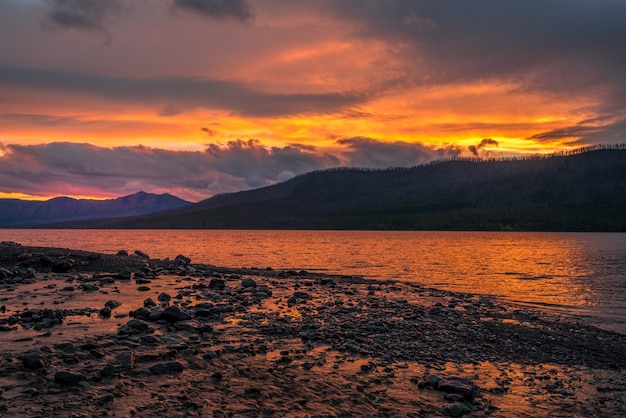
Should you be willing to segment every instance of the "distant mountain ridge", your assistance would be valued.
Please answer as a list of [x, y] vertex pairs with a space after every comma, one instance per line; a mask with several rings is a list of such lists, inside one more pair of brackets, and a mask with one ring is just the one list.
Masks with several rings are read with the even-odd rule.
[[35, 226], [59, 222], [124, 217], [141, 215], [181, 207], [191, 203], [169, 194], [152, 194], [144, 192], [139, 192], [134, 194], [114, 199], [103, 200], [75, 199], [67, 197], [59, 197], [44, 201], [34, 201], [15, 199], [0, 199], [0, 227], [20, 227]]
[[137, 217], [65, 224], [64, 227], [107, 228], [254, 229], [352, 229], [423, 230], [509, 230], [532, 231], [626, 231], [626, 146], [612, 149], [595, 149], [570, 155], [506, 160], [476, 160], [458, 159], [409, 168], [396, 168], [384, 170], [334, 169], [300, 175], [286, 182], [254, 190], [221, 195], [184, 207]]

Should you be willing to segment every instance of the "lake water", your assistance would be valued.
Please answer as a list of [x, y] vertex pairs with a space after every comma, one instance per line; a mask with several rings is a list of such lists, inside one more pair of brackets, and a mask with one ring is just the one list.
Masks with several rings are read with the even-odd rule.
[[504, 299], [567, 315], [604, 328], [626, 333], [626, 234], [584, 233], [419, 232], [375, 231], [253, 231], [231, 230], [0, 230], [0, 241], [14, 241], [25, 245], [61, 247], [115, 254], [120, 249], [144, 251], [154, 258], [172, 258], [179, 254], [190, 257], [193, 262], [232, 267], [263, 267], [303, 269], [338, 274], [366, 276], [370, 278], [403, 280], [419, 283], [425, 286], [464, 292], [495, 295]]

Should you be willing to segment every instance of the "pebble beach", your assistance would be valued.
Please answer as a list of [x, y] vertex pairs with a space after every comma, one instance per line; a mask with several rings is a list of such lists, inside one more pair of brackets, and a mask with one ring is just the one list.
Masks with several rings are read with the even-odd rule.
[[219, 267], [175, 253], [169, 259], [154, 259], [137, 249], [120, 250], [117, 254], [102, 254], [71, 249], [23, 246], [12, 242], [2, 242], [0, 252], [0, 416], [13, 417], [395, 417], [626, 416], [626, 335], [604, 330], [488, 296], [439, 290], [395, 280], [329, 275], [299, 270], [273, 269], [267, 266]]

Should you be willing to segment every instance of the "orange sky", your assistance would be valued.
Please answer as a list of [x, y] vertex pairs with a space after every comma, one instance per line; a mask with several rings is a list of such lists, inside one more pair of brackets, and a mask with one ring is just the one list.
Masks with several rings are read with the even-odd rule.
[[624, 104], [626, 59], [624, 50], [626, 9], [623, 3], [601, 0], [592, 5], [562, 0], [530, 0], [521, 4], [453, 0], [454, 8], [431, 1], [307, 1], [265, 0], [133, 2], [129, 0], [47, 1], [8, 0], [0, 3], [0, 197], [41, 198], [63, 195], [113, 197], [140, 191], [169, 192], [194, 201], [216, 194], [272, 184], [310, 170], [342, 166], [383, 167], [418, 164], [450, 156], [494, 157], [559, 151], [599, 143], [624, 142]]

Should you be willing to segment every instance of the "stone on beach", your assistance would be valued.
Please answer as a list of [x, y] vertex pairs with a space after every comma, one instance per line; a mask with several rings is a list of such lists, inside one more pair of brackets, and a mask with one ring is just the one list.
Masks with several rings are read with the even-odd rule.
[[109, 306], [105, 306], [99, 311], [99, 315], [104, 318], [110, 318], [112, 312], [110, 307]]
[[257, 285], [256, 281], [251, 278], [244, 278], [241, 283], [242, 287], [245, 288], [256, 288], [257, 286]]
[[149, 255], [144, 252], [140, 250], [136, 250], [135, 249], [134, 254], [142, 258], [146, 259], [150, 259]]
[[149, 371], [153, 374], [158, 375], [178, 373], [182, 372], [184, 370], [184, 366], [178, 361], [172, 361], [174, 362], [163, 363], [157, 364], [149, 368]]
[[121, 303], [115, 300], [110, 300], [105, 303], [105, 306], [109, 307], [111, 309], [115, 309], [120, 306], [121, 306]]
[[201, 324], [198, 321], [194, 320], [186, 320], [182, 321], [178, 321], [173, 323], [173, 325], [177, 331], [197, 331], [201, 328]]
[[437, 383], [437, 389], [444, 392], [448, 394], [457, 394], [462, 396], [464, 400], [472, 401], [477, 395], [479, 391], [479, 387], [472, 382], [466, 379], [458, 377], [450, 377], [443, 379]]
[[225, 282], [223, 279], [213, 278], [209, 283], [209, 288], [212, 289], [216, 289], [220, 290], [225, 288], [226, 287]]
[[62, 385], [73, 385], [77, 384], [82, 381], [86, 380], [84, 375], [80, 374], [73, 373], [65, 371], [60, 371], [55, 374], [55, 382], [56, 382]]
[[297, 291], [288, 299], [287, 304], [292, 305], [302, 301], [311, 300], [313, 296], [309, 294], [309, 293]]
[[72, 259], [65, 259], [58, 262], [52, 266], [52, 271], [58, 273], [65, 273], [69, 271], [74, 267], [75, 263], [76, 262]]
[[32, 370], [49, 367], [50, 363], [50, 357], [38, 351], [32, 350], [24, 353], [22, 357], [22, 360], [25, 367]]
[[171, 296], [168, 294], [164, 292], [160, 293], [157, 298], [160, 302], [168, 302], [171, 300]]
[[161, 314], [159, 319], [163, 319], [169, 322], [175, 322], [184, 321], [188, 320], [192, 318], [189, 314], [180, 310], [177, 306], [170, 306], [165, 308]]

